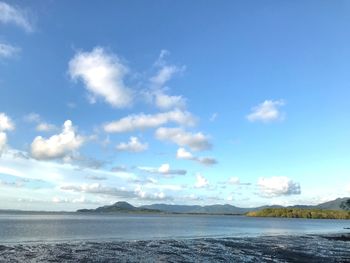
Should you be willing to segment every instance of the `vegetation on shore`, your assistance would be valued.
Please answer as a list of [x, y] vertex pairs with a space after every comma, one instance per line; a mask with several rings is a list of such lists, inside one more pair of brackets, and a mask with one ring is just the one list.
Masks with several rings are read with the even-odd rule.
[[267, 208], [259, 211], [248, 212], [245, 216], [256, 217], [271, 217], [294, 218], [300, 218], [321, 219], [350, 219], [350, 211], [329, 210], [313, 209], [288, 208]]

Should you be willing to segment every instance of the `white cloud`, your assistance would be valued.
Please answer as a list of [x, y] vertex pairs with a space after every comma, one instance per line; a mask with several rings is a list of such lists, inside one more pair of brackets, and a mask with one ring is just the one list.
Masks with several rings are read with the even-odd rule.
[[190, 152], [185, 150], [187, 149], [181, 147], [177, 150], [176, 157], [178, 159], [190, 160], [195, 161], [201, 164], [206, 165], [212, 165], [217, 163], [217, 161], [215, 158], [209, 157], [200, 157], [192, 156], [194, 155]]
[[300, 194], [301, 192], [300, 188], [300, 184], [293, 181], [289, 178], [284, 176], [274, 176], [276, 177], [265, 178], [263, 177], [259, 178], [257, 184], [260, 190], [260, 194], [265, 197], [274, 197], [278, 196], [289, 195]]
[[92, 204], [97, 205], [101, 204], [101, 201], [86, 200], [85, 196], [81, 196], [77, 198], [62, 198], [55, 196], [52, 198], [52, 202], [56, 204], [63, 203], [80, 204]]
[[185, 70], [185, 67], [179, 67], [172, 65], [163, 65], [159, 70], [156, 75], [150, 78], [150, 82], [155, 86], [157, 87], [161, 87], [167, 82], [177, 73], [181, 72]]
[[42, 132], [47, 132], [52, 131], [58, 128], [54, 125], [43, 121], [40, 115], [36, 113], [31, 113], [25, 116], [24, 115], [24, 120], [31, 123], [37, 123], [36, 128], [37, 131]]
[[128, 198], [135, 197], [135, 195], [133, 191], [122, 188], [115, 187], [105, 186], [99, 183], [94, 183], [90, 184], [85, 183], [81, 184], [70, 184], [62, 185], [60, 188], [61, 190], [78, 192], [95, 194], [99, 194], [115, 196], [119, 197]]
[[186, 99], [181, 96], [173, 96], [165, 94], [163, 90], [155, 92], [155, 105], [160, 109], [165, 110], [173, 108], [184, 109], [186, 106]]
[[248, 115], [246, 116], [249, 121], [253, 122], [260, 121], [265, 123], [282, 120], [284, 119], [284, 115], [285, 114], [280, 111], [280, 107], [284, 106], [285, 104], [286, 103], [282, 100], [278, 100], [274, 101], [270, 100], [265, 100], [264, 102], [252, 108], [252, 112]]
[[43, 122], [41, 123], [40, 123], [36, 126], [36, 130], [41, 132], [45, 132], [52, 131], [56, 129], [56, 126], [55, 125]]
[[208, 136], [205, 135], [199, 132], [197, 133], [192, 133], [184, 131], [182, 128], [166, 128], [162, 127], [157, 129], [155, 135], [157, 139], [170, 141], [180, 146], [187, 146], [191, 149], [195, 151], [198, 151], [211, 149], [212, 145], [210, 144]]
[[185, 66], [180, 67], [173, 65], [167, 65], [166, 61], [164, 60], [165, 56], [169, 54], [169, 52], [165, 50], [162, 50], [158, 59], [155, 64], [158, 69], [156, 74], [150, 78], [151, 87], [151, 91], [147, 92], [148, 97], [152, 100], [159, 109], [165, 110], [173, 108], [177, 108], [182, 109], [186, 107], [186, 99], [181, 96], [174, 96], [166, 94], [166, 90], [169, 89], [164, 87], [164, 86], [175, 74], [183, 72], [185, 70]]
[[193, 160], [195, 158], [192, 153], [191, 153], [184, 148], [180, 148], [177, 150], [176, 157], [178, 159]]
[[126, 189], [123, 187], [112, 187], [103, 185], [98, 183], [89, 184], [83, 183], [85, 184], [75, 184], [61, 185], [60, 189], [65, 191], [69, 191], [81, 193], [85, 193], [101, 195], [112, 196], [125, 199], [130, 199], [130, 198], [134, 199], [151, 200], [161, 200], [168, 199], [163, 192], [156, 192], [152, 191], [152, 193], [148, 193], [142, 190], [141, 186], [136, 186], [135, 190]]
[[31, 122], [36, 123], [41, 121], [41, 118], [39, 114], [35, 113], [31, 113], [29, 114], [28, 114], [24, 116], [24, 120], [27, 122]]
[[159, 200], [171, 199], [171, 198], [166, 196], [163, 192], [148, 193], [144, 191], [140, 185], [136, 187], [134, 191], [138, 196], [140, 199], [147, 200], [152, 200], [150, 201]]
[[106, 102], [114, 107], [124, 108], [132, 105], [132, 92], [124, 83], [124, 78], [127, 72], [127, 68], [122, 63], [116, 55], [107, 53], [102, 47], [96, 47], [90, 52], [78, 52], [69, 63], [69, 72], [72, 79], [79, 79], [83, 81], [87, 90], [88, 90], [90, 98], [94, 100], [97, 98], [103, 98]]
[[168, 50], [164, 49], [162, 49], [160, 53], [158, 58], [154, 64], [156, 66], [160, 67], [165, 65], [166, 64], [165, 57], [169, 55], [171, 53]]
[[70, 183], [80, 181], [86, 181], [86, 176], [98, 176], [118, 180], [118, 184], [122, 181], [127, 181], [137, 178], [134, 174], [126, 172], [113, 172], [101, 169], [92, 169], [88, 167], [83, 169], [73, 163], [67, 163], [51, 161], [44, 161], [33, 159], [24, 152], [16, 150], [10, 149], [5, 152], [0, 160], [0, 173], [6, 174], [22, 178], [47, 181], [55, 185], [58, 183]]
[[2, 132], [0, 132], [0, 157], [5, 148], [7, 143], [7, 137], [6, 133]]
[[147, 167], [138, 167], [138, 169], [151, 173], [157, 174], [168, 175], [184, 175], [188, 172], [186, 170], [176, 169], [171, 169], [169, 164], [162, 164], [159, 168]]
[[148, 149], [148, 144], [146, 143], [141, 143], [137, 137], [130, 137], [130, 138], [129, 142], [126, 143], [124, 142], [117, 145], [116, 148], [118, 151], [135, 152], [140, 152], [144, 151]]
[[209, 183], [207, 179], [199, 173], [196, 175], [196, 179], [195, 186], [197, 188], [204, 188], [209, 186]]
[[7, 44], [3, 43], [0, 43], [0, 59], [1, 57], [5, 58], [9, 58], [14, 56], [20, 52], [20, 48]]
[[32, 32], [33, 28], [32, 24], [29, 20], [28, 15], [24, 11], [17, 7], [13, 6], [10, 5], [4, 2], [0, 2], [0, 23], [7, 24], [14, 24], [22, 28], [26, 31], [28, 32]]
[[84, 138], [76, 134], [75, 130], [71, 121], [67, 119], [63, 126], [63, 130], [60, 134], [54, 135], [47, 139], [40, 136], [37, 136], [34, 140], [31, 145], [31, 153], [34, 158], [39, 159], [47, 160], [48, 159], [54, 159], [66, 157], [67, 155], [80, 148], [84, 141]]
[[346, 191], [350, 193], [350, 185], [349, 183], [346, 187]]
[[5, 149], [7, 145], [7, 134], [4, 132], [6, 131], [10, 131], [15, 129], [15, 126], [12, 120], [4, 113], [0, 113], [0, 156], [1, 156]]
[[188, 112], [179, 110], [175, 110], [167, 112], [152, 115], [150, 114], [143, 114], [143, 113], [135, 115], [130, 115], [121, 119], [117, 121], [111, 122], [104, 125], [104, 131], [111, 133], [118, 133], [129, 132], [137, 130], [143, 130], [151, 128], [155, 128], [170, 122], [179, 124], [184, 125], [194, 125], [196, 121], [192, 114]]
[[12, 120], [4, 113], [0, 113], [0, 131], [7, 131], [14, 130], [15, 126]]

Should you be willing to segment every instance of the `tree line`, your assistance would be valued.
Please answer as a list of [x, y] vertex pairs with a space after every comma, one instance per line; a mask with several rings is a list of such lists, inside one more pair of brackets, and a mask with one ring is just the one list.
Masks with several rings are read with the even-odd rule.
[[311, 209], [289, 208], [267, 208], [257, 211], [249, 212], [245, 215], [253, 217], [272, 217], [293, 218], [299, 218], [322, 219], [350, 219], [350, 211], [331, 210]]

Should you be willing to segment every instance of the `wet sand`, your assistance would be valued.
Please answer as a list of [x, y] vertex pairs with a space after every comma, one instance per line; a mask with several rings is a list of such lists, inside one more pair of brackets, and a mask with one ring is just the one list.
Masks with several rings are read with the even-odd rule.
[[0, 262], [306, 262], [324, 263], [335, 262], [350, 262], [350, 234], [334, 235], [276, 236], [267, 236], [243, 238], [210, 238], [175, 240], [126, 241], [92, 242], [81, 241], [62, 243], [36, 243], [6, 244], [0, 245]]

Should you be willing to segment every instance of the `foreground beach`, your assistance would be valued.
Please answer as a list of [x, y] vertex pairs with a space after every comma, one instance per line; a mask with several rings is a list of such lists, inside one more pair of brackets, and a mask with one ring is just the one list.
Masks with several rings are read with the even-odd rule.
[[19, 244], [6, 244], [0, 245], [0, 262], [107, 262], [111, 261], [120, 262], [309, 262], [350, 262], [350, 234], [338, 234], [333, 236], [327, 235], [280, 236], [266, 236], [243, 238], [221, 238], [217, 239], [211, 238], [171, 240], [118, 241], [102, 242], [73, 242], [47, 243], [31, 242]]

